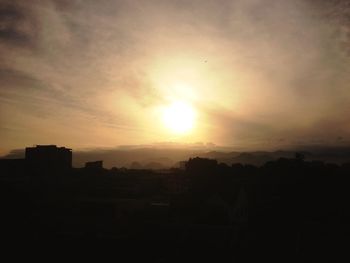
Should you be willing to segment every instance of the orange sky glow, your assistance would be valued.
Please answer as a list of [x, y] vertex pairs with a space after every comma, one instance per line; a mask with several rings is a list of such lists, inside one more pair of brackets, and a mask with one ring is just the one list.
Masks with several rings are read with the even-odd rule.
[[[32, 1], [3, 1], [0, 5], [0, 51], [2, 58], [0, 64], [0, 155], [12, 150], [35, 144], [57, 144], [77, 149], [167, 142], [190, 143], [201, 142], [257, 149], [281, 148], [299, 144], [323, 144], [332, 145], [349, 143], [350, 127], [348, 120], [350, 100], [349, 26], [348, 15], [350, 11], [346, 1], [313, 1], [307, 0], [285, 1], [270, 0], [208, 1], [133, 1]], [[170, 115], [164, 121], [164, 115], [174, 103], [186, 105], [182, 117]]]

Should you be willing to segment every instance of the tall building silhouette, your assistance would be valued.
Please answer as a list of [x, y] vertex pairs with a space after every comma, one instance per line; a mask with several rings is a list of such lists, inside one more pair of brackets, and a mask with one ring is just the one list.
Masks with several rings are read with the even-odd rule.
[[25, 150], [25, 158], [28, 165], [33, 168], [40, 170], [59, 170], [70, 169], [72, 166], [72, 153], [71, 149], [63, 147], [58, 147], [55, 145], [38, 145], [35, 147], [27, 147]]

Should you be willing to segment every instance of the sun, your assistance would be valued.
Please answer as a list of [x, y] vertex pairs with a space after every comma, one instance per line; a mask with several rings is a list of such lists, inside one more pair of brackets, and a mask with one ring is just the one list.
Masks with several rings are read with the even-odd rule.
[[178, 134], [182, 134], [189, 133], [193, 129], [195, 120], [195, 111], [191, 105], [182, 101], [175, 101], [163, 109], [163, 121], [165, 126], [172, 132]]

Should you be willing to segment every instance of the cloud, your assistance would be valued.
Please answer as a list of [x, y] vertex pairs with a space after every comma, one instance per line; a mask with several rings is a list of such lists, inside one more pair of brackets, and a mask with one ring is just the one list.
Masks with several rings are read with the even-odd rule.
[[8, 2], [6, 1], [0, 4], [0, 41], [5, 43], [9, 45], [13, 45], [22, 47], [33, 46], [35, 45], [37, 28], [38, 26], [37, 22], [30, 13], [26, 10], [17, 5], [15, 1], [13, 2]]
[[[329, 138], [349, 137], [350, 129], [346, 124], [350, 98], [348, 87], [350, 79], [349, 48], [349, 15], [350, 9], [348, 1], [305, 0], [289, 1], [265, 0], [211, 1], [207, 0], [185, 1], [135, 1], [39, 1], [2, 1], [0, 9], [0, 75], [1, 127], [18, 131], [18, 137], [24, 129], [33, 134], [52, 126], [57, 129], [46, 140], [59, 138], [62, 142], [70, 136], [67, 126], [72, 130], [74, 139], [67, 139], [75, 146], [96, 145], [145, 143], [158, 140], [172, 140], [157, 130], [157, 117], [153, 113], [155, 108], [165, 103], [172, 96], [182, 96], [190, 99], [204, 117], [198, 125], [203, 132], [190, 139], [194, 141], [217, 141], [229, 144], [235, 143], [260, 145], [273, 144], [283, 138], [290, 143], [300, 140], [310, 140], [314, 138], [325, 141]], [[178, 82], [186, 82], [190, 88], [178, 91], [173, 87]], [[21, 140], [25, 144], [38, 143], [39, 135]], [[2, 130], [10, 142], [15, 137]]]

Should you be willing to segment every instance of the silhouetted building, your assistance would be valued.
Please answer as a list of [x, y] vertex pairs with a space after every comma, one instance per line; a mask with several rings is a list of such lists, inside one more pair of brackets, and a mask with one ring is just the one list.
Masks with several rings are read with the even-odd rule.
[[91, 162], [87, 162], [85, 163], [85, 167], [86, 169], [97, 170], [103, 169], [103, 161], [95, 161]]
[[30, 167], [40, 171], [45, 170], [49, 170], [53, 171], [69, 169], [72, 167], [72, 150], [64, 147], [58, 147], [55, 145], [38, 145], [35, 147], [27, 147], [25, 150], [25, 158], [27, 163]]

